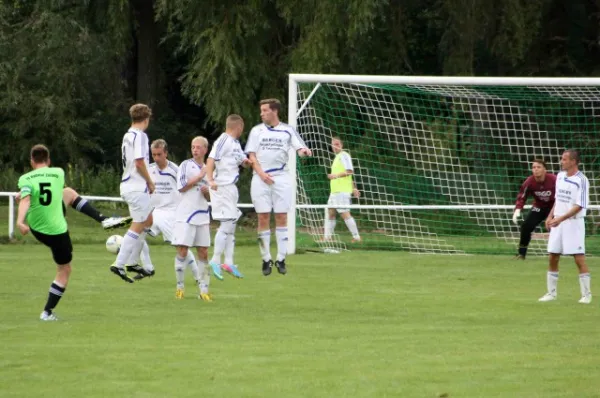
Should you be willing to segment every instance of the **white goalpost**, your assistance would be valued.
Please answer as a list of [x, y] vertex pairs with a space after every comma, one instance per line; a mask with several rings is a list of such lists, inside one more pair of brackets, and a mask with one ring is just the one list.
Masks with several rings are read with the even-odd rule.
[[[290, 154], [290, 170], [296, 181], [295, 205], [289, 214], [289, 253], [299, 248], [330, 252], [359, 248], [447, 254], [472, 253], [516, 253], [520, 227], [510, 222], [520, 184], [529, 176], [532, 158], [545, 158], [550, 172], [558, 173], [560, 155], [564, 149], [579, 149], [582, 155], [582, 169], [590, 181], [590, 211], [587, 218], [588, 242], [593, 251], [598, 220], [597, 201], [599, 192], [594, 183], [600, 170], [600, 78], [521, 78], [335, 75], [291, 74], [289, 78], [288, 119], [313, 151], [312, 159], [297, 159], [294, 152]], [[350, 208], [363, 237], [363, 243], [352, 245], [344, 223], [338, 223], [332, 240], [322, 240], [329, 190], [327, 176], [333, 157], [329, 142], [332, 136], [340, 136], [354, 161], [354, 178], [362, 194]], [[529, 254], [545, 254], [546, 232], [539, 226], [532, 238]]]

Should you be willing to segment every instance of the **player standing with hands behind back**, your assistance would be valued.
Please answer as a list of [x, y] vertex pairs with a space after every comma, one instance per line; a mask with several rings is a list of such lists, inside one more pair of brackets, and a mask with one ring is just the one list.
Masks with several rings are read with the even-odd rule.
[[547, 173], [545, 161], [541, 159], [534, 159], [532, 163], [532, 175], [525, 180], [521, 187], [517, 198], [512, 220], [514, 224], [518, 224], [518, 219], [528, 197], [533, 196], [534, 202], [530, 212], [520, 228], [521, 233], [517, 257], [515, 258], [523, 260], [526, 258], [527, 250], [532, 237], [532, 233], [538, 225], [546, 219], [555, 202], [555, 194], [556, 176], [551, 173]]
[[293, 127], [279, 121], [279, 113], [282, 105], [278, 99], [265, 99], [260, 102], [260, 115], [263, 122], [251, 129], [245, 150], [254, 170], [254, 174], [251, 184], [251, 198], [255, 209], [258, 215], [258, 237], [262, 260], [262, 273], [266, 276], [271, 274], [273, 263], [270, 252], [270, 217], [272, 210], [275, 214], [277, 246], [277, 258], [275, 265], [280, 274], [287, 274], [285, 260], [287, 249], [288, 234], [287, 227], [287, 213], [291, 206], [294, 182], [287, 168], [288, 154], [290, 147], [297, 151], [299, 156], [311, 156], [312, 152], [308, 149]]
[[567, 150], [562, 154], [561, 161], [562, 171], [557, 175], [555, 203], [546, 221], [546, 227], [551, 230], [548, 242], [549, 266], [547, 274], [547, 293], [538, 300], [544, 302], [555, 300], [557, 296], [557, 287], [560, 255], [572, 255], [579, 270], [579, 279], [581, 295], [579, 303], [589, 304], [592, 300], [589, 269], [585, 261], [585, 225], [584, 220], [589, 202], [589, 182], [587, 178], [578, 168], [580, 157], [579, 151]]

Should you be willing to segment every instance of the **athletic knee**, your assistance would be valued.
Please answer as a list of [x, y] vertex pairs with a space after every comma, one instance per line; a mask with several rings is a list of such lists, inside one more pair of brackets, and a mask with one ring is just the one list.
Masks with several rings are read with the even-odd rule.
[[186, 258], [188, 254], [188, 247], [184, 246], [177, 246], [177, 255], [181, 258]]
[[270, 225], [270, 213], [258, 213], [258, 227], [259, 231], [266, 230], [264, 229], [269, 229]]
[[233, 234], [235, 231], [236, 223], [232, 221], [222, 221], [220, 224], [218, 231], [228, 235], [229, 234]]
[[275, 213], [275, 218], [276, 226], [279, 227], [286, 227], [287, 225], [287, 214], [285, 213], [277, 213], [276, 215]]
[[199, 260], [203, 261], [207, 261], [208, 257], [208, 248], [206, 247], [198, 247], [197, 250], [197, 252]]

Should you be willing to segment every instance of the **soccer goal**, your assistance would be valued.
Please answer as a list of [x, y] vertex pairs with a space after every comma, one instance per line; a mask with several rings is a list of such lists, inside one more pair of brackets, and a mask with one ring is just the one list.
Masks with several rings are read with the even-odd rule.
[[[291, 168], [296, 180], [296, 203], [289, 216], [290, 224], [296, 227], [290, 237], [290, 251], [302, 248], [328, 252], [359, 249], [400, 250], [422, 253], [460, 254], [471, 253], [515, 253], [519, 238], [519, 227], [510, 221], [520, 184], [530, 175], [532, 158], [546, 159], [549, 172], [559, 172], [561, 152], [568, 148], [581, 150], [581, 168], [589, 179], [591, 209], [586, 220], [589, 252], [600, 246], [600, 240], [595, 237], [600, 220], [598, 216], [598, 176], [600, 169], [600, 78], [515, 78], [359, 76], [291, 74], [289, 78], [289, 120], [315, 154], [312, 158], [299, 159], [291, 157]], [[334, 156], [330, 145], [332, 136], [340, 136], [353, 161], [354, 179], [361, 194], [350, 208], [363, 240], [354, 245], [344, 223], [339, 217], [332, 240], [322, 240], [330, 190], [327, 176]], [[530, 246], [529, 254], [545, 254], [546, 230], [537, 228]]]

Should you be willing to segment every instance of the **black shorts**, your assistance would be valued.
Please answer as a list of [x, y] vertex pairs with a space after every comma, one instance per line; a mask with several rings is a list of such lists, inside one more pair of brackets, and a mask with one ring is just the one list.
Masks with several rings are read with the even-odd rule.
[[31, 229], [32, 233], [37, 240], [51, 249], [54, 260], [56, 264], [61, 265], [69, 264], [72, 260], [72, 253], [73, 249], [69, 233], [68, 231], [64, 233], [56, 235], [50, 235], [41, 233]]

